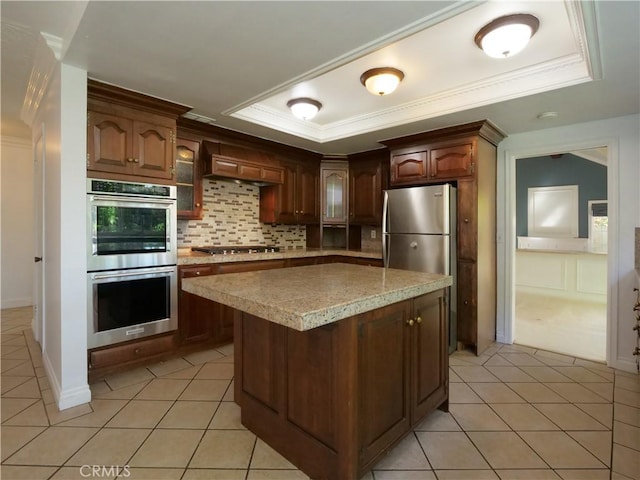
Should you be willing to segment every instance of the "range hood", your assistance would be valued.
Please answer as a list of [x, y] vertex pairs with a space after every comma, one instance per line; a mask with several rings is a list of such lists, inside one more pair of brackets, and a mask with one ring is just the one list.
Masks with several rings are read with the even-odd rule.
[[233, 180], [258, 186], [280, 184], [284, 183], [284, 169], [272, 154], [228, 144], [213, 142], [205, 140], [202, 145], [203, 177], [227, 180]]

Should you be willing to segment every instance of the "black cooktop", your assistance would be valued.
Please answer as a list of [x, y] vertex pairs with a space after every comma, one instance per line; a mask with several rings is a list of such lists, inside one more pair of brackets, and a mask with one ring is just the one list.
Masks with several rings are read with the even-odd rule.
[[205, 246], [203, 247], [192, 247], [191, 250], [198, 252], [207, 253], [211, 255], [219, 254], [224, 255], [246, 253], [268, 253], [279, 252], [281, 248], [274, 246], [215, 246], [209, 247]]

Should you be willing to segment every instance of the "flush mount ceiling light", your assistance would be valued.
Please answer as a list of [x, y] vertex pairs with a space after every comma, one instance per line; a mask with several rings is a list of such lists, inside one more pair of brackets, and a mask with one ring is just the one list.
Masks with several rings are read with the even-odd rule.
[[530, 39], [536, 32], [539, 26], [539, 21], [535, 16], [528, 14], [514, 14], [497, 18], [480, 29], [475, 37], [475, 43], [489, 56], [493, 58], [505, 58], [514, 55], [524, 49]]
[[318, 112], [321, 109], [322, 105], [321, 103], [315, 100], [310, 98], [303, 97], [299, 98], [293, 99], [287, 102], [287, 107], [290, 109], [294, 116], [302, 120], [309, 120], [313, 118]]
[[397, 87], [404, 77], [404, 73], [396, 68], [388, 67], [370, 69], [363, 73], [360, 78], [361, 82], [371, 94], [382, 96], [392, 93]]

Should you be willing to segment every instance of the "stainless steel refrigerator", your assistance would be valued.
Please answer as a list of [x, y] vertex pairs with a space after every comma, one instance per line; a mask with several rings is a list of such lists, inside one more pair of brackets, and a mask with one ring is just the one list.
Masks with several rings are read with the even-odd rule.
[[448, 292], [447, 303], [449, 307], [449, 348], [450, 352], [456, 349], [457, 337], [456, 292], [456, 188], [446, 184], [442, 185], [422, 186], [385, 190], [383, 208], [383, 258], [385, 268], [393, 268], [451, 275], [453, 276], [453, 284]]

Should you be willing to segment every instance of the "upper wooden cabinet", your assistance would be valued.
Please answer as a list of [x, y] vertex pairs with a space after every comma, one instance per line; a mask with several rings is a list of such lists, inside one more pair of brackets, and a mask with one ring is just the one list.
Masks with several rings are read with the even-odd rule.
[[392, 154], [390, 167], [391, 173], [391, 185], [412, 184], [421, 182], [428, 179], [428, 172], [427, 151], [419, 151], [408, 153], [398, 153]]
[[320, 198], [319, 184], [320, 172], [319, 165], [287, 162], [281, 162], [284, 169], [284, 180], [283, 184], [264, 186], [260, 188], [260, 221], [264, 223], [293, 224], [317, 224], [320, 220], [319, 210]]
[[203, 200], [202, 181], [202, 174], [200, 154], [200, 146], [199, 142], [181, 138], [178, 138], [176, 142], [176, 171], [177, 193], [177, 217], [181, 219], [202, 219], [202, 204]]
[[380, 226], [382, 222], [382, 208], [383, 190], [387, 188], [389, 163], [388, 154], [386, 150], [376, 154], [374, 158], [367, 158], [360, 160], [356, 155], [349, 163], [349, 224], [354, 225], [363, 225]]
[[475, 167], [474, 162], [474, 151], [475, 141], [471, 139], [455, 139], [448, 142], [419, 146], [420, 151], [406, 153], [406, 150], [412, 150], [413, 148], [395, 150], [391, 157], [391, 185], [413, 185], [422, 183], [452, 179], [473, 175]]
[[465, 177], [473, 175], [475, 166], [473, 157], [475, 141], [471, 140], [460, 143], [455, 142], [450, 145], [446, 146], [432, 148], [429, 152], [429, 174], [431, 179], [444, 179]]
[[346, 224], [347, 218], [348, 168], [347, 162], [332, 162], [321, 164], [321, 192], [322, 224]]
[[151, 181], [155, 183], [174, 184], [176, 180], [175, 173], [175, 161], [176, 117], [190, 109], [186, 107], [89, 80], [88, 84], [87, 141], [87, 166], [90, 176], [118, 180]]
[[280, 184], [284, 182], [284, 169], [276, 160], [274, 155], [268, 153], [228, 144], [208, 141], [203, 141], [203, 172], [204, 176], [227, 178], [266, 183], [276, 183]]

